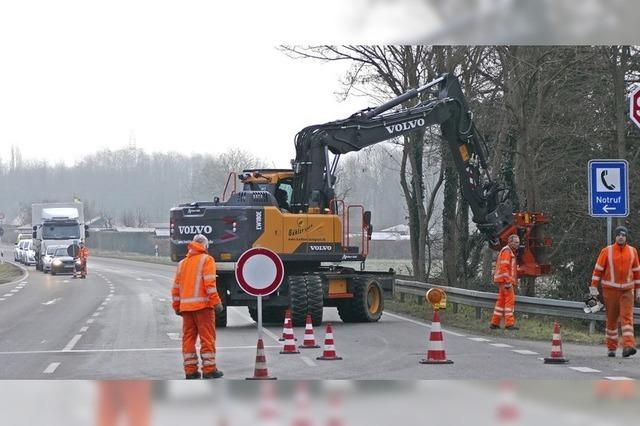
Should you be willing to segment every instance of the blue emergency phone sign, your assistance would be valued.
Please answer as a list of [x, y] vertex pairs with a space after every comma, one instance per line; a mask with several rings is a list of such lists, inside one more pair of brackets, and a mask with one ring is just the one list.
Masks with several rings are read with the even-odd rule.
[[625, 217], [629, 215], [628, 200], [628, 162], [625, 160], [590, 160], [588, 164], [589, 186], [589, 214], [594, 217]]

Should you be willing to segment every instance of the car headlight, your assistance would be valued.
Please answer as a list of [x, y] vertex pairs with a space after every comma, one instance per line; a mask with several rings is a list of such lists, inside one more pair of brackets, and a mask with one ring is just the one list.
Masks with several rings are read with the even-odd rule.
[[56, 266], [60, 266], [62, 263], [62, 261], [58, 259], [56, 259], [51, 263]]

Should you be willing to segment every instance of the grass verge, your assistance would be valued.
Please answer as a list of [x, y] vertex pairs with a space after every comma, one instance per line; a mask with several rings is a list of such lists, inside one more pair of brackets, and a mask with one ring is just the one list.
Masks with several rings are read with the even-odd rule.
[[5, 284], [13, 281], [20, 278], [23, 274], [22, 270], [18, 267], [12, 264], [5, 262], [4, 264], [0, 264], [0, 284]]
[[[476, 307], [458, 305], [458, 310], [455, 314], [450, 303], [446, 310], [440, 312], [440, 319], [444, 327], [453, 327], [490, 336], [502, 337], [506, 336], [523, 339], [550, 341], [552, 336], [554, 319], [561, 324], [562, 341], [567, 342], [589, 344], [603, 344], [603, 332], [597, 330], [592, 336], [588, 332], [588, 321], [565, 318], [553, 318], [548, 316], [518, 313], [516, 300], [516, 325], [521, 328], [517, 331], [491, 330], [489, 326], [492, 310], [482, 308], [481, 319], [476, 319]], [[428, 322], [432, 320], [433, 313], [431, 307], [426, 302], [422, 304], [417, 302], [417, 298], [406, 295], [403, 303], [397, 295], [391, 299], [385, 300], [385, 308], [396, 313], [403, 314]]]

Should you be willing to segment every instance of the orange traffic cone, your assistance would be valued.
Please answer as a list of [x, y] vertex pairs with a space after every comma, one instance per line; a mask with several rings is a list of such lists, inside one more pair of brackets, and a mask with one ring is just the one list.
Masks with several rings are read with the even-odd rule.
[[315, 359], [320, 360], [342, 360], [342, 358], [337, 356], [335, 351], [333, 335], [332, 328], [332, 324], [330, 323], [327, 325], [324, 346], [323, 355]]
[[447, 359], [443, 344], [443, 335], [440, 323], [438, 310], [434, 310], [434, 314], [431, 328], [430, 337], [427, 354], [427, 358], [419, 361], [422, 364], [453, 364], [453, 361]]
[[[284, 341], [286, 340], [285, 336], [287, 328], [287, 319], [291, 322], [292, 322], [291, 317], [291, 311], [290, 309], [286, 309], [285, 311], [284, 322], [283, 326], [282, 337], [278, 340], [280, 341]], [[294, 336], [294, 340], [296, 340], [297, 342], [297, 340]]]
[[501, 388], [500, 390], [496, 416], [499, 424], [513, 424], [519, 420], [520, 414], [516, 402], [516, 395], [514, 383], [507, 381], [501, 383]]
[[271, 382], [262, 382], [260, 388], [260, 398], [258, 412], [258, 416], [261, 425], [274, 425], [280, 423], [277, 421], [278, 413], [278, 409], [276, 404], [275, 391], [275, 385]]
[[299, 354], [300, 352], [296, 349], [295, 342], [295, 338], [293, 333], [293, 329], [291, 324], [291, 318], [285, 318], [285, 331], [284, 335], [285, 341], [283, 349], [279, 354]]
[[544, 364], [560, 364], [567, 363], [570, 361], [564, 358], [562, 348], [561, 338], [560, 331], [560, 326], [558, 322], [554, 322], [554, 329], [552, 339], [552, 346], [551, 353], [550, 357], [544, 357]]
[[263, 340], [260, 338], [257, 343], [257, 348], [255, 365], [254, 376], [246, 379], [249, 380], [275, 380], [276, 377], [269, 377], [266, 361], [266, 357], [264, 353], [264, 347]]
[[307, 384], [304, 382], [298, 382], [296, 386], [294, 399], [296, 408], [296, 412], [293, 418], [292, 426], [312, 426], [312, 416]]
[[327, 421], [327, 426], [344, 426], [345, 423], [343, 417], [341, 407], [341, 395], [335, 391], [329, 394], [329, 407]]
[[304, 337], [303, 344], [298, 347], [301, 348], [319, 348], [320, 346], [316, 344], [316, 343], [313, 331], [312, 320], [311, 315], [307, 314], [306, 318], [305, 333]]

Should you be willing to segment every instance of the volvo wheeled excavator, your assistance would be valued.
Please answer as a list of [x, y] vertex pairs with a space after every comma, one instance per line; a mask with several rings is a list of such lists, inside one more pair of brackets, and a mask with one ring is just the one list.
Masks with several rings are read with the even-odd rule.
[[[225, 306], [248, 306], [250, 315], [257, 320], [256, 300], [242, 291], [235, 279], [235, 263], [242, 253], [251, 247], [266, 247], [278, 253], [285, 265], [285, 279], [277, 292], [263, 298], [263, 318], [265, 322], [281, 322], [286, 309], [290, 309], [294, 325], [304, 325], [307, 314], [311, 314], [314, 325], [322, 323], [323, 306], [335, 306], [344, 322], [372, 322], [380, 320], [383, 310], [385, 293], [391, 290], [395, 277], [394, 272], [374, 272], [341, 265], [345, 261], [365, 262], [372, 230], [371, 212], [358, 205], [346, 205], [344, 201], [336, 198], [335, 190], [337, 166], [340, 156], [433, 125], [440, 125], [443, 138], [449, 146], [459, 173], [463, 197], [468, 201], [476, 227], [486, 238], [490, 247], [497, 250], [504, 246], [510, 234], [518, 234], [522, 241], [519, 253], [519, 273], [525, 276], [539, 276], [551, 272], [545, 253], [552, 242], [541, 234], [548, 218], [540, 212], [514, 212], [507, 190], [489, 178], [485, 146], [475, 124], [458, 80], [453, 74], [446, 74], [420, 87], [411, 90], [377, 107], [361, 110], [345, 119], [304, 128], [295, 137], [295, 158], [290, 169], [252, 169], [243, 171], [237, 176], [243, 187], [236, 190], [233, 174], [229, 178], [223, 194], [212, 201], [200, 201], [176, 206], [170, 210], [171, 259], [177, 262], [186, 256], [187, 245], [195, 234], [202, 233], [210, 240], [209, 252], [218, 264], [218, 290]], [[226, 310], [216, 319], [219, 326], [226, 326]], [[418, 98], [414, 106], [406, 106], [407, 101]]]

